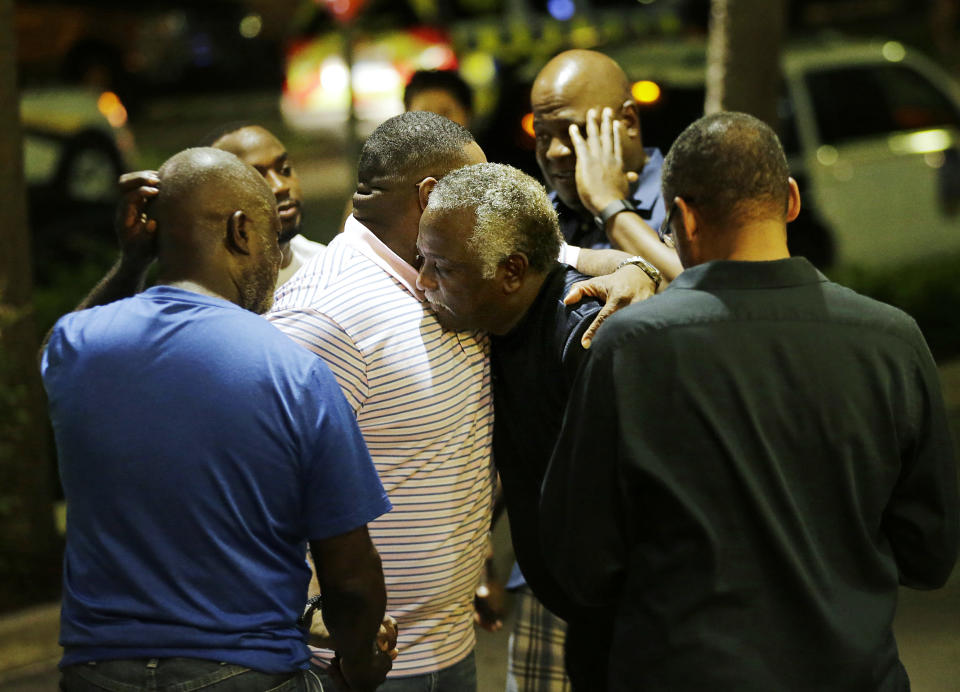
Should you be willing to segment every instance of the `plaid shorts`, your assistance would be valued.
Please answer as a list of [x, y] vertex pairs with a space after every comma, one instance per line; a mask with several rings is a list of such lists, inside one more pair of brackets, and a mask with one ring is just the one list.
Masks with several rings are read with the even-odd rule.
[[509, 641], [507, 680], [507, 692], [570, 692], [571, 686], [565, 672], [564, 661], [564, 644], [566, 632], [566, 623], [548, 611], [534, 596], [528, 586], [524, 585], [514, 592], [515, 625]]

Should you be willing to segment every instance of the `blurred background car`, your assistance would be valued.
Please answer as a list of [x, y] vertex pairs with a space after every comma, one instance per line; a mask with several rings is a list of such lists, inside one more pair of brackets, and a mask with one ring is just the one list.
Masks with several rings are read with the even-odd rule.
[[52, 274], [67, 268], [75, 268], [101, 253], [104, 246], [113, 242], [111, 225], [118, 176], [126, 170], [135, 153], [134, 138], [128, 127], [126, 108], [114, 92], [102, 92], [86, 86], [29, 89], [21, 91], [20, 112], [24, 136], [23, 145], [24, 172], [28, 191], [28, 210], [32, 233], [37, 283], [43, 285], [49, 283]]

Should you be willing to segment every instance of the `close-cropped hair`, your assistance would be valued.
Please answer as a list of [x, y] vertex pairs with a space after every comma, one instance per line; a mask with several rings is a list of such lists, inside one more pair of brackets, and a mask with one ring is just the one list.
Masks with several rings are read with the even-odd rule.
[[741, 214], [749, 214], [761, 207], [774, 207], [786, 211], [789, 199], [789, 170], [783, 149], [774, 131], [762, 121], [748, 114], [735, 112], [720, 112], [700, 118], [685, 129], [671, 147], [664, 161], [661, 176], [664, 199], [669, 203], [678, 196], [702, 211], [716, 225], [723, 226]]
[[436, 176], [466, 163], [464, 147], [476, 140], [468, 130], [444, 117], [431, 112], [419, 111], [405, 113], [392, 117], [376, 128], [363, 145], [358, 164], [358, 182], [365, 183], [384, 178], [398, 180], [419, 179], [428, 175]]
[[456, 101], [468, 112], [473, 112], [473, 96], [471, 88], [457, 72], [452, 70], [418, 70], [413, 74], [404, 91], [404, 109], [409, 109], [412, 101], [417, 94], [430, 90], [441, 90], [451, 94]]
[[531, 268], [541, 272], [547, 271], [557, 258], [562, 240], [556, 212], [543, 186], [533, 178], [517, 169], [505, 164], [483, 163], [468, 166], [452, 171], [441, 179], [430, 193], [427, 209], [439, 211], [474, 208], [476, 217], [474, 229], [468, 239], [469, 248], [481, 258], [484, 278], [492, 278], [501, 262], [511, 255], [521, 253], [525, 255]]

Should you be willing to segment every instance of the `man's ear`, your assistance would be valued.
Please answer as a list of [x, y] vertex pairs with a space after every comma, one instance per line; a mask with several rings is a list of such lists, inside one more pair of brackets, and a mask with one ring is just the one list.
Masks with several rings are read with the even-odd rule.
[[497, 276], [500, 281], [504, 294], [508, 295], [514, 293], [520, 289], [524, 281], [529, 268], [528, 258], [522, 253], [516, 253], [510, 255], [499, 264]]
[[788, 177], [789, 192], [786, 219], [787, 223], [794, 221], [800, 213], [801, 207], [801, 199], [799, 189], [795, 179]]
[[701, 229], [696, 211], [681, 197], [674, 197], [674, 203], [680, 213], [680, 220], [683, 224], [679, 229], [674, 225], [674, 233], [683, 233], [688, 240], [698, 236]]
[[628, 136], [633, 137], [637, 137], [641, 135], [639, 108], [633, 100], [627, 100], [621, 106], [620, 111], [620, 117], [624, 126], [624, 133]]
[[228, 247], [231, 251], [246, 255], [250, 255], [250, 241], [248, 225], [248, 216], [241, 210], [236, 210], [229, 218], [227, 224], [227, 243]]
[[430, 177], [426, 177], [417, 184], [418, 190], [420, 212], [423, 212], [427, 205], [430, 193], [437, 183], [437, 179]]

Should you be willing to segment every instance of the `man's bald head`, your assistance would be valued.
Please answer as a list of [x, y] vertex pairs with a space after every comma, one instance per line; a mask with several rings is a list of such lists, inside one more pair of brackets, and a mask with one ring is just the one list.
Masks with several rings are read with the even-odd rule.
[[178, 153], [166, 161], [159, 170], [162, 192], [153, 204], [152, 214], [160, 227], [185, 237], [194, 236], [199, 240], [209, 235], [202, 230], [226, 218], [241, 206], [262, 214], [275, 214], [275, 203], [268, 185], [256, 171], [228, 152], [212, 148], [191, 148]]
[[537, 76], [532, 89], [532, 100], [545, 103], [551, 99], [568, 105], [574, 101], [586, 101], [593, 107], [610, 107], [616, 111], [626, 101], [631, 99], [631, 84], [621, 67], [610, 57], [595, 51], [576, 49], [562, 52], [549, 61]]
[[194, 148], [180, 152], [166, 161], [159, 170], [161, 192], [152, 204], [150, 214], [157, 221], [160, 274], [162, 282], [188, 281], [203, 285], [248, 309], [257, 311], [262, 307], [264, 275], [274, 274], [268, 285], [272, 289], [279, 262], [278, 234], [280, 226], [275, 199], [269, 186], [256, 170], [228, 152], [211, 148]]
[[588, 109], [595, 108], [599, 117], [604, 108], [611, 108], [614, 119], [622, 122], [624, 171], [640, 171], [645, 160], [640, 133], [639, 112], [631, 94], [631, 83], [620, 66], [608, 56], [594, 51], [576, 49], [560, 53], [548, 62], [536, 77], [531, 93], [536, 139], [536, 156], [546, 181], [555, 190], [566, 205], [574, 209], [583, 208], [577, 193], [574, 173], [576, 164], [575, 153], [568, 133], [570, 125], [577, 125], [584, 134]]

